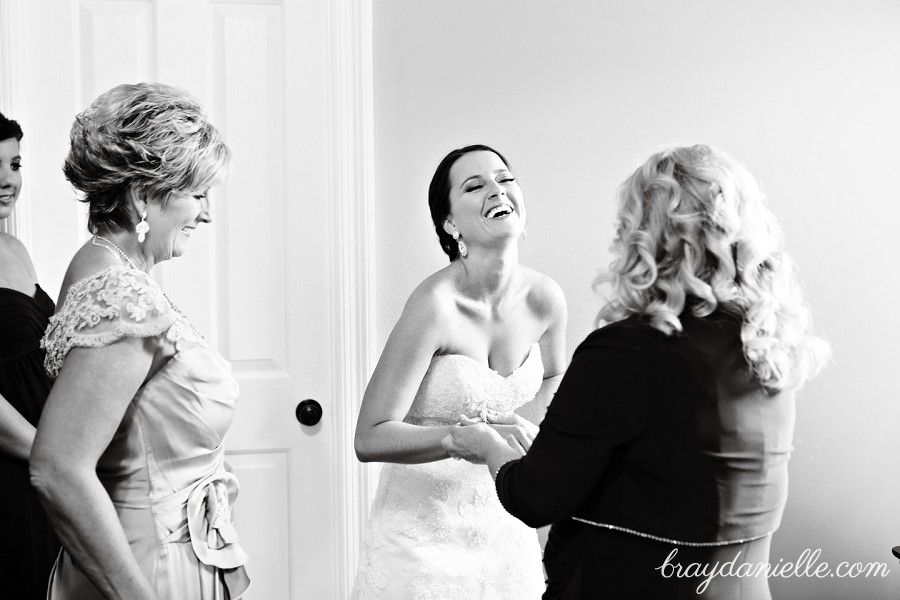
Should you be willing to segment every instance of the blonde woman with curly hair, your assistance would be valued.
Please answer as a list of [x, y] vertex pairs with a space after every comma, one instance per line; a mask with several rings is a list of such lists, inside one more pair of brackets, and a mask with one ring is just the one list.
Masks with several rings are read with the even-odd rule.
[[812, 331], [809, 313], [778, 227], [759, 185], [744, 167], [720, 151], [701, 145], [669, 148], [651, 156], [620, 188], [613, 264], [600, 282], [611, 287], [611, 301], [600, 311], [599, 326], [578, 348], [528, 454], [483, 425], [456, 427], [444, 442], [449, 451], [488, 465], [504, 508], [533, 527], [552, 524], [544, 561], [549, 580], [544, 599], [601, 598], [714, 598], [771, 599], [765, 568], [772, 534], [779, 526], [787, 495], [788, 467], [794, 426], [795, 394], [827, 362], [828, 345]]
[[224, 178], [230, 163], [230, 151], [200, 105], [184, 91], [162, 84], [119, 85], [98, 97], [74, 122], [64, 173], [89, 206], [88, 226], [93, 235], [74, 256], [65, 275], [57, 310], [43, 339], [46, 372], [55, 380], [37, 431], [31, 458], [31, 478], [64, 544], [49, 583], [48, 600], [126, 599], [131, 600], [215, 600], [240, 597], [249, 584], [243, 565], [247, 560], [231, 522], [231, 508], [237, 493], [237, 480], [225, 467], [223, 441], [233, 415], [238, 389], [228, 364], [169, 300], [149, 273], [154, 265], [187, 252], [193, 230], [211, 221], [209, 190]]

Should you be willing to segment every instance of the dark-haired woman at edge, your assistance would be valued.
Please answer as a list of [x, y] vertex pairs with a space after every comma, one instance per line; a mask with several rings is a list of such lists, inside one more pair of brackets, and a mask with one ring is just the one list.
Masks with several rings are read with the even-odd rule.
[[[59, 546], [36, 493], [29, 481], [28, 462], [39, 418], [50, 389], [50, 381], [43, 369], [44, 352], [38, 345], [54, 309], [54, 302], [38, 284], [34, 267], [25, 246], [12, 235], [0, 233], [0, 483], [3, 489], [0, 500], [0, 596], [25, 600], [42, 600], [46, 597], [47, 583]], [[7, 219], [15, 206], [22, 186], [20, 143], [24, 133], [18, 123], [0, 114], [0, 220]]]

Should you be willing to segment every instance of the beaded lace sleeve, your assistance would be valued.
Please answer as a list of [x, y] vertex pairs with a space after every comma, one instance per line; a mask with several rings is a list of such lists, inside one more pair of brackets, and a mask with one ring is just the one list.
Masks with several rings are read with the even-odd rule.
[[67, 354], [74, 347], [96, 348], [108, 345], [124, 337], [150, 337], [160, 335], [170, 330], [179, 319], [179, 314], [171, 305], [159, 287], [148, 274], [116, 264], [72, 285], [60, 309], [50, 320], [41, 344], [46, 351], [44, 367], [47, 373], [54, 378], [58, 375]]

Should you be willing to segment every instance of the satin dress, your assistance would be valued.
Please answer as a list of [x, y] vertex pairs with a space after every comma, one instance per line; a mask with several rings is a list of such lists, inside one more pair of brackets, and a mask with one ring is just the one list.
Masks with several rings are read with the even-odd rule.
[[[499, 502], [492, 478], [485, 466], [458, 460], [447, 459], [423, 464], [385, 464], [373, 504], [351, 599], [356, 600], [539, 600], [545, 587], [537, 532], [507, 513]], [[426, 426], [444, 426], [457, 423], [461, 414], [476, 416], [487, 408], [507, 413], [533, 399], [543, 380], [543, 368], [539, 344], [534, 344], [523, 364], [506, 378], [468, 356], [452, 354], [434, 356], [404, 422]]]
[[[72, 285], [60, 310], [50, 321], [43, 344], [47, 351], [45, 367], [52, 378], [61, 370], [66, 354], [74, 347], [94, 348], [110, 344], [126, 336], [163, 336], [176, 347], [174, 356], [141, 387], [127, 409], [115, 435], [99, 461], [96, 472], [112, 500], [134, 556], [161, 599], [182, 600], [238, 599], [250, 584], [244, 566], [249, 557], [241, 547], [231, 519], [232, 507], [238, 492], [238, 482], [225, 463], [224, 437], [230, 425], [239, 391], [229, 365], [169, 301], [155, 282], [144, 272], [115, 265]], [[98, 600], [102, 597], [64, 550], [58, 559], [51, 579], [48, 600]]]
[[[3, 492], [0, 496], [0, 580], [2, 587], [0, 597], [27, 600], [43, 600], [46, 596], [47, 583], [59, 546], [47, 517], [31, 484], [27, 462], [0, 453], [0, 482]], [[40, 286], [36, 286], [33, 297], [10, 288], [0, 288], [0, 394], [32, 425], [36, 427], [50, 388], [50, 380], [43, 371], [44, 352], [38, 345], [54, 309], [54, 303]]]

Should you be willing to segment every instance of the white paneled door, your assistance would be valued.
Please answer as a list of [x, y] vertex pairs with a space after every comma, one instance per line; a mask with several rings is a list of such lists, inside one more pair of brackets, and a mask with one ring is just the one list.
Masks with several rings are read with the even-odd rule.
[[[29, 246], [51, 289], [78, 243], [86, 238], [83, 211], [73, 202], [59, 172], [68, 133], [58, 129], [101, 92], [118, 83], [154, 80], [184, 87], [202, 101], [234, 152], [234, 167], [228, 181], [211, 193], [213, 223], [194, 234], [188, 254], [159, 267], [156, 275], [165, 290], [232, 363], [241, 387], [241, 399], [227, 443], [228, 459], [242, 484], [234, 515], [241, 542], [251, 555], [249, 600], [346, 599], [357, 554], [361, 527], [370, 494], [370, 473], [357, 464], [352, 453], [352, 424], [371, 361], [372, 334], [369, 237], [371, 145], [370, 5], [351, 0], [0, 0], [0, 46], [5, 50], [0, 85], [14, 85], [16, 92], [0, 98], [14, 105], [0, 108], [20, 119], [26, 131], [26, 151], [40, 155], [28, 172], [28, 210], [14, 224]], [[313, 398], [324, 409], [320, 423], [302, 426], [294, 414], [299, 402]]]

